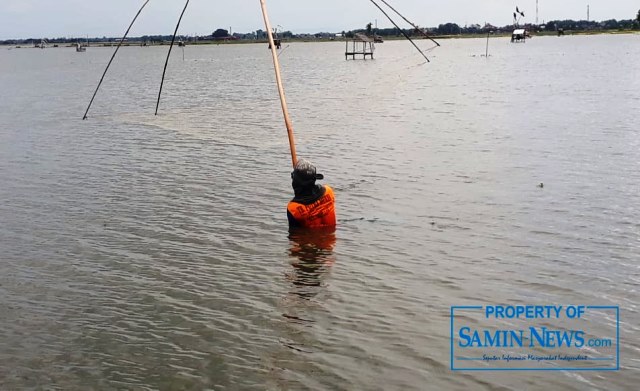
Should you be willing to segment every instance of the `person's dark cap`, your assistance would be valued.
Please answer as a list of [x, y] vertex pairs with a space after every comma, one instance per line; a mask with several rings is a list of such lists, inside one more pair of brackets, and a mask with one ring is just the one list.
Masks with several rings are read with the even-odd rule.
[[298, 159], [291, 175], [293, 179], [300, 183], [312, 183], [316, 180], [320, 180], [324, 179], [324, 175], [317, 173], [316, 168], [312, 163], [307, 160], [303, 159]]

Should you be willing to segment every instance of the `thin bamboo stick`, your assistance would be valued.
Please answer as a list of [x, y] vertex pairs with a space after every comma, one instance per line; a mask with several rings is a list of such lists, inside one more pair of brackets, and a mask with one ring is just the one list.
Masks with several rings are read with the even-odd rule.
[[128, 28], [123, 36], [119, 42], [102, 76], [87, 108], [82, 119], [86, 120], [87, 116], [92, 104], [103, 81], [107, 72], [117, 53], [123, 42], [126, 38], [130, 30], [138, 17], [147, 4], [148, 4], [150, 0], [146, 0], [137, 13], [131, 22]]

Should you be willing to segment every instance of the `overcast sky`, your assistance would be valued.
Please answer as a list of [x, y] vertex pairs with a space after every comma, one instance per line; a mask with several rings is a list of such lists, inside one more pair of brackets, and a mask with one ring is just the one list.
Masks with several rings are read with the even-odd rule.
[[[0, 0], [0, 39], [47, 37], [117, 36], [122, 34], [144, 0]], [[392, 26], [369, 0], [266, 0], [272, 24], [294, 32], [336, 32], [364, 27], [369, 22], [377, 23], [379, 28]], [[525, 12], [524, 22], [536, 22], [536, 0], [386, 0], [416, 24], [429, 27], [448, 22], [454, 22], [461, 25], [489, 23], [500, 26], [510, 24], [516, 5]], [[206, 35], [218, 28], [232, 28], [232, 32], [248, 32], [264, 28], [260, 11], [259, 0], [191, 0], [181, 26], [180, 35]], [[633, 19], [640, 8], [640, 2], [636, 0], [539, 0], [539, 22], [558, 19], [586, 19], [589, 3], [591, 20], [622, 19]], [[172, 33], [185, 0], [150, 0], [131, 32], [131, 36]]]

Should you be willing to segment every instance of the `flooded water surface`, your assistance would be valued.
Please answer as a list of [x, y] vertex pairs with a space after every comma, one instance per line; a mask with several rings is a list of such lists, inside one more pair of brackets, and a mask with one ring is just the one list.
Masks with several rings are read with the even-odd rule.
[[[484, 58], [485, 39], [447, 40], [428, 54], [432, 62], [425, 64], [407, 41], [379, 43], [374, 61], [344, 61], [344, 43], [286, 43], [280, 60], [300, 157], [312, 160], [336, 193], [339, 225], [335, 232], [289, 233], [285, 206], [292, 196], [289, 147], [266, 45], [187, 46], [173, 51], [158, 117], [153, 114], [167, 47], [123, 47], [116, 58], [85, 122], [81, 118], [113, 49], [93, 47], [79, 54], [73, 48], [0, 50], [0, 389], [422, 390], [635, 389], [640, 379], [640, 136], [637, 115], [640, 104], [640, 38], [636, 35], [579, 37], [539, 37], [522, 44], [510, 44], [507, 38], [491, 38], [488, 58]], [[455, 372], [450, 369], [450, 306], [489, 304], [571, 304], [620, 306], [620, 372]], [[592, 327], [608, 331], [611, 319], [597, 318]]]

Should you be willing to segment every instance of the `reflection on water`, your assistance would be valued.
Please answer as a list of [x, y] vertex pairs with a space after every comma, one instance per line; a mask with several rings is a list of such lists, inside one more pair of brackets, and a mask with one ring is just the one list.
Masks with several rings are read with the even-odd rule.
[[331, 267], [335, 262], [335, 256], [333, 252], [336, 241], [335, 227], [312, 230], [305, 229], [292, 228], [289, 233], [291, 262], [292, 270], [287, 274], [287, 278], [293, 285], [293, 289], [291, 293], [299, 296], [299, 297], [308, 299], [317, 295], [319, 289], [325, 285], [324, 281], [328, 275]]
[[284, 361], [288, 367], [296, 370], [297, 374], [292, 380], [286, 373], [279, 373], [279, 381], [286, 385], [278, 388], [288, 389], [306, 384], [306, 381], [300, 382], [299, 376], [310, 376], [315, 366], [310, 355], [323, 349], [317, 334], [322, 327], [320, 320], [325, 319], [330, 312], [326, 305], [326, 291], [331, 270], [336, 260], [334, 249], [336, 242], [336, 227], [329, 227], [320, 229], [290, 228], [288, 237], [289, 241], [288, 262], [284, 275], [288, 286], [287, 293], [281, 300], [284, 322], [279, 329], [280, 335], [279, 342], [285, 349], [285, 353], [276, 354], [273, 360], [279, 363], [273, 366], [280, 367]]

